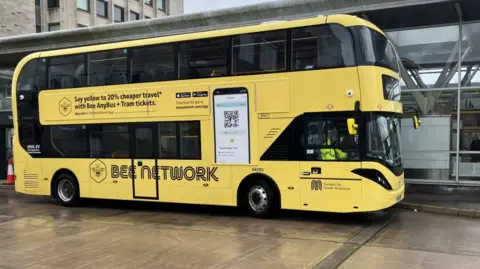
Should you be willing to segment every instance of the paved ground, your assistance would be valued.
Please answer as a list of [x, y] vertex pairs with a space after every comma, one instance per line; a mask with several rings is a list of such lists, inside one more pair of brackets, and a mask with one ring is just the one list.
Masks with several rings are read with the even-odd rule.
[[472, 195], [458, 194], [451, 194], [447, 195], [443, 194], [415, 193], [408, 193], [405, 197], [404, 203], [408, 203], [426, 205], [450, 208], [458, 208], [474, 210], [480, 210], [480, 196], [476, 193]]
[[92, 201], [79, 208], [65, 208], [55, 205], [48, 199], [20, 195], [7, 188], [0, 188], [0, 268], [191, 268], [339, 268], [343, 269], [372, 268], [436, 268], [480, 268], [480, 220], [402, 211], [392, 211], [376, 214], [342, 215], [293, 212], [284, 212], [282, 217], [274, 220], [257, 220], [244, 216], [239, 212], [230, 208], [177, 206], [156, 204]]

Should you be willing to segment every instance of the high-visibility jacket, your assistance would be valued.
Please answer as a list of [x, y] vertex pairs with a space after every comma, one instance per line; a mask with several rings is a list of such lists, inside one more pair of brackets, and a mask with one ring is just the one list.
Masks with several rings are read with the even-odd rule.
[[[339, 149], [328, 148], [320, 149], [322, 160], [343, 160], [347, 159], [347, 154], [341, 150]], [[330, 139], [327, 139], [327, 146], [331, 145], [331, 143]]]

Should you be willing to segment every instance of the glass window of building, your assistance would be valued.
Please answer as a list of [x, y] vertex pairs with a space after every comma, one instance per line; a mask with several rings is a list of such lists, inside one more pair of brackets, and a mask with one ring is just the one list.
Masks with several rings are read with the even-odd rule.
[[165, 0], [157, 0], [157, 7], [159, 10], [166, 11], [166, 5]]
[[108, 18], [108, 1], [106, 0], [97, 0], [96, 4], [97, 6], [97, 14], [98, 16]]
[[89, 2], [91, 1], [87, 0], [77, 0], [77, 8], [81, 10], [86, 11], [88, 12], [89, 10]]
[[36, 32], [38, 33], [42, 31], [41, 24], [42, 14], [40, 6], [40, 1], [36, 1], [35, 4], [35, 20]]
[[114, 8], [114, 22], [118, 23], [119, 22], [123, 22], [125, 21], [124, 14], [124, 8], [120, 7], [115, 5]]
[[147, 5], [152, 6], [153, 5], [153, 1], [151, 0], [144, 0], [144, 3]]
[[48, 0], [47, 4], [48, 8], [58, 8], [59, 6], [59, 0]]
[[140, 19], [139, 14], [139, 13], [132, 11], [131, 10], [129, 14], [130, 16], [129, 20], [132, 21], [138, 20]]
[[49, 24], [48, 25], [48, 30], [51, 31], [55, 31], [60, 30], [60, 23], [51, 23]]

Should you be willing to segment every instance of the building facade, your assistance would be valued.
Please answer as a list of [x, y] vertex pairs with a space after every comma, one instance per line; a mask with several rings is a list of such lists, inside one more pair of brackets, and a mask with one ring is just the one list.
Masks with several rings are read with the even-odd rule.
[[43, 32], [94, 26], [115, 23], [162, 17], [170, 15], [174, 15], [183, 14], [183, 0], [35, 0], [36, 12], [36, 20], [35, 24], [36, 32]]
[[0, 38], [5, 37], [23, 34], [29, 34], [35, 32], [35, 8], [34, 1], [30, 0], [0, 0]]

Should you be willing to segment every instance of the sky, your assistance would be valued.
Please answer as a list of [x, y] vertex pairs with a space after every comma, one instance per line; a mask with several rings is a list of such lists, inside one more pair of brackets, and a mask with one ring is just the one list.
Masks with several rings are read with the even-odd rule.
[[250, 5], [268, 2], [277, 1], [275, 0], [184, 0], [184, 14], [191, 13], [209, 11], [225, 8], [237, 7], [246, 5]]

